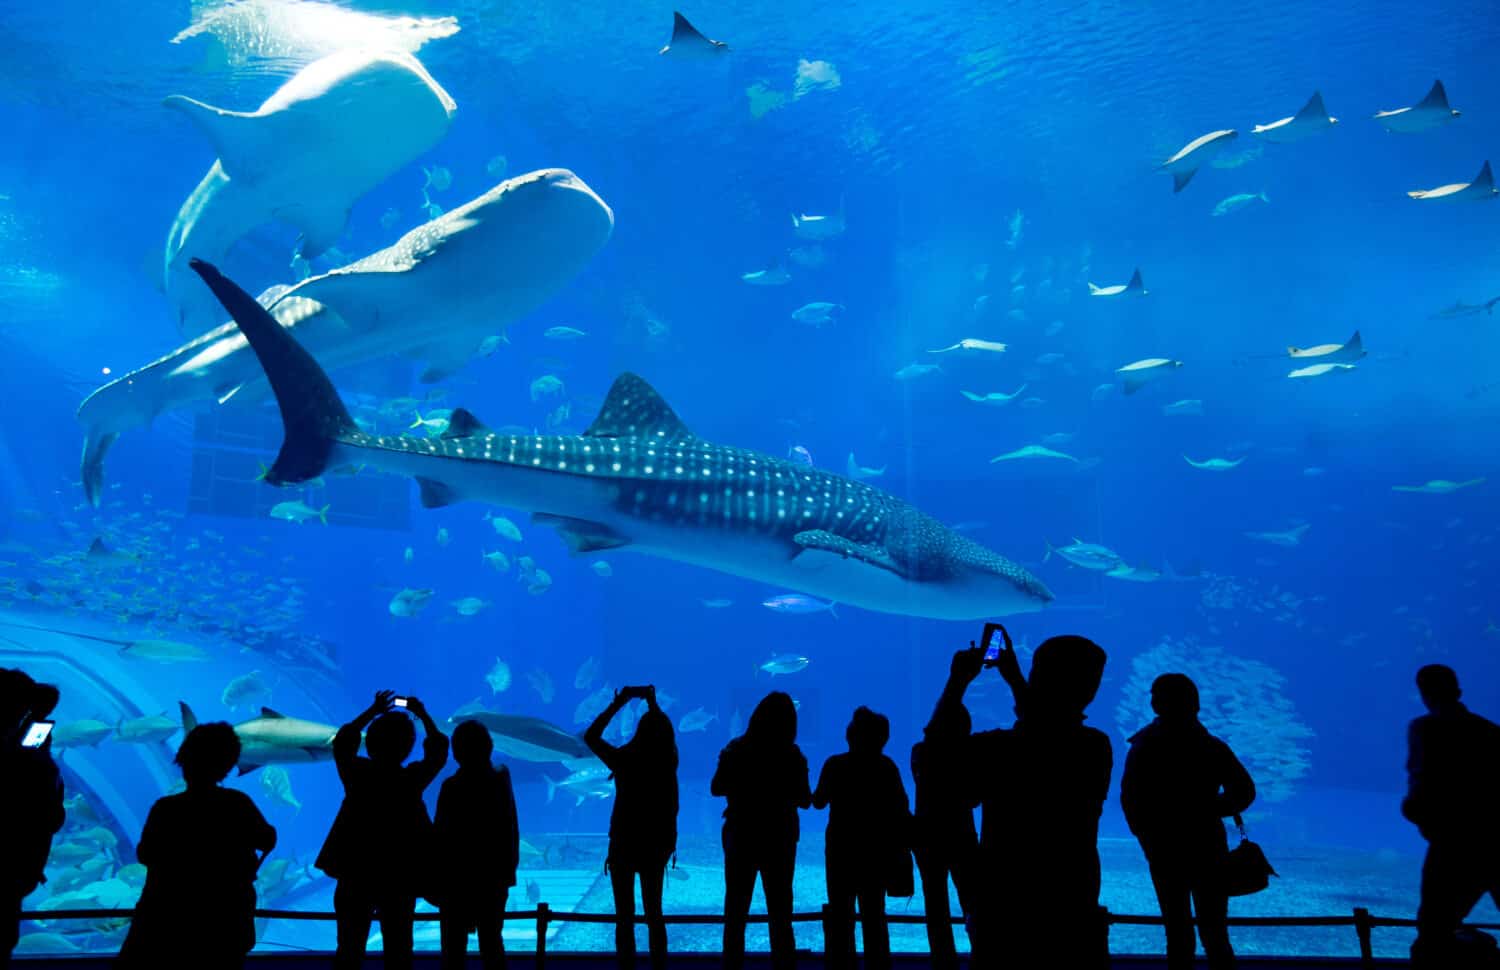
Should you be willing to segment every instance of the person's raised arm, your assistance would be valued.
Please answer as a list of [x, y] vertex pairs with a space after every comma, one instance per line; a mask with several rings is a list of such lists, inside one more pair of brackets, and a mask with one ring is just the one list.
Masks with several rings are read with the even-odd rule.
[[408, 697], [407, 709], [418, 718], [424, 728], [423, 756], [416, 766], [416, 770], [424, 789], [439, 774], [446, 763], [449, 749], [449, 740], [434, 721], [422, 701], [415, 697]]
[[345, 776], [347, 769], [357, 758], [363, 732], [374, 719], [391, 708], [395, 695], [393, 691], [381, 690], [376, 693], [371, 705], [358, 715], [355, 719], [339, 728], [332, 743], [334, 758], [341, 779], [347, 784], [349, 779]]
[[611, 767], [618, 748], [604, 739], [603, 734], [607, 726], [619, 712], [632, 699], [643, 694], [636, 688], [627, 686], [616, 691], [610, 702], [591, 723], [583, 735], [583, 740], [588, 747], [606, 766]]
[[950, 663], [950, 673], [935, 707], [933, 720], [947, 720], [955, 716], [956, 708], [962, 704], [965, 692], [983, 669], [984, 657], [984, 650], [971, 642], [969, 648], [956, 651]]

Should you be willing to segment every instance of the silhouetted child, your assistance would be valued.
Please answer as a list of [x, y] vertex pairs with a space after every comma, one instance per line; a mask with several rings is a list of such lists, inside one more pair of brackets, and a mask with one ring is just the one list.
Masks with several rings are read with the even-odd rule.
[[768, 910], [772, 966], [778, 970], [796, 966], [795, 937], [791, 920], [796, 850], [800, 832], [798, 810], [811, 807], [807, 760], [796, 744], [797, 711], [789, 695], [778, 691], [768, 694], [754, 709], [744, 735], [731, 741], [721, 750], [710, 793], [727, 799], [722, 837], [725, 856], [725, 892], [723, 966], [728, 970], [740, 970], [744, 962], [745, 924], [758, 874]]
[[1253, 780], [1228, 745], [1208, 732], [1198, 719], [1200, 702], [1197, 686], [1183, 673], [1167, 673], [1156, 678], [1150, 691], [1155, 720], [1132, 736], [1121, 782], [1121, 804], [1127, 821], [1146, 857], [1165, 925], [1168, 970], [1192, 970], [1195, 950], [1193, 930], [1195, 916], [1210, 970], [1229, 970], [1236, 964], [1226, 924], [1228, 897], [1222, 880], [1229, 850], [1223, 819], [1245, 812], [1256, 796]]
[[493, 739], [481, 723], [468, 719], [457, 726], [452, 735], [452, 750], [459, 770], [441, 786], [434, 823], [437, 855], [437, 896], [440, 907], [442, 960], [445, 970], [463, 970], [470, 931], [476, 931], [484, 970], [498, 970], [506, 965], [501, 930], [510, 886], [515, 886], [519, 857], [519, 829], [511, 776], [506, 766], [492, 766]]
[[903, 868], [909, 881], [911, 868], [909, 804], [898, 766], [882, 752], [890, 733], [888, 719], [862, 706], [856, 709], [846, 731], [849, 752], [831, 756], [823, 766], [812, 799], [814, 808], [830, 808], [825, 845], [826, 876], [829, 910], [826, 950], [828, 966], [848, 968], [855, 966], [854, 923], [856, 899], [862, 924], [866, 968], [883, 970], [891, 965], [889, 935], [885, 909], [885, 894]]
[[1415, 682], [1428, 713], [1412, 720], [1408, 733], [1408, 792], [1402, 804], [1403, 815], [1417, 826], [1429, 844], [1422, 871], [1417, 939], [1411, 947], [1412, 967], [1451, 970], [1468, 966], [1459, 926], [1485, 892], [1500, 906], [1500, 833], [1494, 821], [1500, 799], [1500, 726], [1468, 710], [1460, 700], [1462, 693], [1456, 673], [1448, 666], [1433, 664], [1419, 669]]
[[[983, 806], [979, 860], [973, 875], [975, 913], [970, 924], [982, 930], [973, 939], [975, 968], [1064, 967], [1091, 970], [1108, 966], [1108, 927], [1098, 903], [1101, 876], [1097, 845], [1098, 821], [1107, 795], [1113, 756], [1108, 735], [1084, 725], [1085, 709], [1097, 692], [1106, 658], [1098, 644], [1079, 636], [1052, 637], [1036, 649], [1027, 681], [1012, 683], [1020, 715], [1014, 727], [972, 734], [968, 747], [971, 784], [969, 798]], [[983, 647], [972, 647], [955, 654], [939, 706], [947, 717], [985, 665]], [[1008, 646], [999, 666], [1002, 672], [1019, 665]]]
[[147, 877], [116, 966], [149, 970], [178, 966], [233, 968], [242, 966], [255, 941], [256, 872], [265, 855], [276, 845], [276, 833], [247, 794], [219, 785], [240, 760], [241, 743], [229, 723], [200, 723], [185, 736], [176, 756], [187, 790], [161, 798], [151, 808], [137, 847], [137, 860], [147, 868]]
[[48, 718], [60, 699], [56, 686], [39, 684], [21, 670], [0, 669], [0, 896], [0, 967], [6, 967], [18, 941], [22, 901], [45, 879], [44, 872], [53, 837], [65, 821], [62, 785], [57, 767], [51, 755], [51, 736], [38, 746], [29, 747], [22, 745], [32, 725]]
[[964, 914], [972, 914], [970, 874], [977, 859], [978, 839], [972, 807], [964, 795], [972, 770], [965, 757], [972, 727], [969, 712], [961, 703], [935, 713], [924, 731], [924, 738], [911, 748], [911, 767], [915, 790], [914, 837], [915, 858], [921, 876], [930, 958], [934, 970], [956, 970], [958, 964], [949, 902], [948, 883], [950, 874]]
[[[611, 817], [607, 865], [611, 879], [617, 921], [616, 928], [617, 958], [622, 969], [635, 966], [634, 903], [636, 880], [639, 876], [643, 909], [647, 920], [651, 966], [657, 970], [666, 966], [667, 940], [665, 924], [661, 921], [663, 885], [666, 867], [675, 851], [678, 804], [678, 755], [672, 722], [658, 707], [653, 687], [627, 687], [617, 692], [609, 706], [594, 720], [583, 736], [586, 744], [612, 772], [617, 787]], [[648, 705], [631, 740], [618, 748], [603, 739], [604, 728], [631, 699], [643, 699]]]
[[[407, 713], [392, 709], [395, 697], [392, 691], [380, 691], [371, 706], [337, 732], [333, 742], [334, 759], [346, 794], [315, 865], [337, 881], [333, 905], [337, 922], [336, 969], [357, 970], [363, 961], [372, 918], [380, 919], [385, 966], [404, 970], [412, 965], [413, 919], [417, 897], [430, 889], [423, 883], [431, 877], [432, 826], [422, 794], [447, 762], [448, 742], [418, 699], [408, 698], [405, 707], [421, 721], [424, 729], [423, 758], [409, 765], [403, 764], [415, 745], [415, 730]], [[359, 757], [361, 733], [368, 727], [365, 743], [369, 758]]]

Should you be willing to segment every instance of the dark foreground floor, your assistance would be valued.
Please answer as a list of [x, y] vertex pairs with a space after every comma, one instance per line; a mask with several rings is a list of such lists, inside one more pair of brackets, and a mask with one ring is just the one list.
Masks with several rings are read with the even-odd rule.
[[[1375, 960], [1362, 964], [1358, 959], [1243, 957], [1238, 960], [1238, 970], [1317, 970], [1336, 968], [1344, 970], [1360, 967], [1405, 967], [1405, 961]], [[329, 954], [280, 954], [253, 957], [246, 966], [254, 970], [326, 970], [330, 963]], [[87, 957], [17, 958], [12, 965], [20, 968], [63, 967], [67, 970], [107, 970], [110, 966], [109, 958]], [[584, 954], [548, 953], [545, 966], [568, 970], [616, 970], [611, 954]], [[671, 965], [682, 970], [710, 970], [721, 965], [718, 954], [695, 953], [672, 956]], [[1165, 970], [1165, 960], [1160, 957], [1116, 956], [1112, 964], [1121, 970]], [[901, 970], [918, 970], [928, 964], [924, 955], [897, 954], [894, 965]], [[538, 970], [534, 954], [527, 952], [511, 955], [508, 970]], [[437, 954], [422, 954], [416, 960], [417, 970], [439, 970]], [[766, 954], [752, 954], [746, 957], [748, 970], [763, 970], [770, 965]], [[823, 965], [822, 954], [804, 954], [799, 959], [800, 966], [814, 970]], [[477, 969], [480, 965], [477, 956], [471, 956], [470, 966]], [[366, 965], [372, 968], [381, 967], [380, 961], [372, 959]]]

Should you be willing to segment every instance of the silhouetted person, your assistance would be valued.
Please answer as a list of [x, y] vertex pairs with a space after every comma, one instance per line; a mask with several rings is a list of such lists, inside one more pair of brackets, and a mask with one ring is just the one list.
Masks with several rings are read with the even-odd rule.
[[1495, 817], [1500, 800], [1500, 725], [1469, 711], [1462, 701], [1457, 674], [1447, 666], [1433, 664], [1420, 669], [1415, 680], [1428, 713], [1412, 720], [1408, 732], [1408, 792], [1402, 804], [1403, 815], [1417, 826], [1429, 844], [1422, 872], [1417, 938], [1411, 949], [1413, 967], [1456, 968], [1464, 965], [1456, 935], [1462, 922], [1485, 892], [1500, 906], [1500, 836]]
[[910, 872], [910, 818], [908, 798], [896, 763], [882, 752], [890, 734], [889, 719], [862, 706], [856, 709], [846, 731], [849, 752], [831, 756], [824, 764], [812, 797], [814, 808], [830, 808], [825, 843], [825, 869], [829, 907], [828, 934], [825, 943], [828, 966], [835, 968], [855, 967], [854, 920], [856, 901], [861, 919], [866, 968], [884, 970], [892, 965], [884, 899], [899, 866]]
[[778, 970], [795, 967], [796, 951], [792, 921], [792, 889], [797, 844], [800, 833], [798, 811], [811, 806], [807, 760], [796, 744], [797, 722], [796, 708], [788, 694], [776, 691], [767, 695], [752, 712], [745, 734], [730, 741], [721, 752], [710, 793], [727, 799], [722, 837], [725, 856], [725, 895], [723, 963], [726, 970], [739, 970], [744, 963], [745, 925], [758, 873], [768, 909], [772, 966]]
[[[634, 901], [636, 880], [639, 876], [652, 967], [659, 970], [667, 964], [667, 933], [662, 918], [662, 896], [666, 867], [676, 849], [678, 802], [678, 755], [673, 724], [657, 704], [654, 687], [627, 687], [617, 692], [609, 706], [593, 721], [583, 736], [586, 744], [613, 774], [616, 790], [611, 817], [607, 863], [618, 920], [616, 926], [617, 959], [623, 969], [635, 966]], [[603, 739], [604, 728], [632, 698], [645, 700], [649, 709], [642, 715], [632, 738], [618, 748]]]
[[493, 739], [481, 723], [468, 719], [457, 726], [452, 735], [452, 750], [459, 769], [441, 786], [434, 823], [437, 860], [435, 879], [440, 912], [442, 958], [444, 970], [462, 970], [465, 964], [469, 932], [476, 931], [484, 970], [498, 970], [506, 965], [502, 936], [503, 920], [509, 889], [515, 885], [519, 858], [519, 827], [511, 777], [508, 768], [492, 766]]
[[242, 743], [227, 722], [198, 724], [186, 735], [175, 758], [182, 771], [187, 790], [161, 798], [152, 806], [136, 849], [138, 861], [147, 868], [147, 877], [116, 966], [149, 970], [177, 966], [240, 968], [255, 942], [256, 871], [276, 843], [276, 830], [268, 823], [248, 795], [220, 784], [239, 761]]
[[[1102, 968], [1108, 965], [1107, 925], [1098, 906], [1100, 866], [1097, 848], [1098, 821], [1111, 779], [1112, 751], [1107, 734], [1084, 725], [1085, 711], [1098, 689], [1106, 657], [1101, 647], [1081, 636], [1051, 637], [1036, 649], [1028, 681], [1014, 682], [1019, 716], [1013, 728], [974, 733], [967, 748], [972, 782], [969, 797], [983, 807], [979, 861], [974, 877], [975, 913], [970, 924], [983, 930], [973, 939], [975, 967], [1038, 968]], [[947, 717], [984, 666], [983, 648], [975, 647], [956, 653], [940, 703], [940, 713]], [[1008, 646], [1000, 667], [1020, 668]]]
[[1194, 915], [1210, 970], [1229, 970], [1236, 965], [1226, 923], [1228, 899], [1222, 879], [1229, 850], [1223, 819], [1244, 812], [1256, 798], [1252, 778], [1226, 743], [1209, 733], [1198, 718], [1200, 704], [1197, 686], [1185, 674], [1169, 673], [1157, 677], [1151, 687], [1151, 704], [1157, 718], [1131, 737], [1121, 783], [1121, 802], [1125, 817], [1146, 857], [1165, 925], [1168, 970], [1191, 970], [1195, 962]]
[[0, 669], [0, 967], [7, 967], [18, 939], [22, 901], [45, 879], [44, 872], [53, 836], [64, 824], [63, 791], [57, 766], [52, 758], [50, 738], [34, 748], [21, 745], [34, 722], [47, 720], [60, 698], [56, 687], [39, 684], [21, 670]]
[[915, 790], [914, 843], [916, 861], [921, 877], [931, 964], [934, 970], [955, 970], [958, 966], [947, 885], [951, 875], [964, 914], [973, 914], [970, 877], [979, 849], [972, 807], [965, 794], [972, 768], [964, 758], [972, 728], [969, 711], [960, 703], [934, 713], [925, 730], [923, 740], [916, 743], [911, 750], [911, 767]]
[[[415, 745], [415, 730], [408, 715], [393, 707], [395, 694], [380, 690], [369, 708], [340, 728], [333, 741], [334, 759], [346, 794], [315, 865], [337, 881], [334, 897], [337, 932], [336, 969], [355, 970], [362, 964], [372, 918], [380, 919], [385, 966], [405, 969], [412, 966], [414, 909], [430, 867], [434, 833], [422, 794], [447, 762], [448, 742], [419, 700], [408, 697], [406, 709], [423, 723], [423, 758], [411, 764], [403, 764]], [[369, 758], [358, 756], [361, 734], [368, 727], [364, 742]]]

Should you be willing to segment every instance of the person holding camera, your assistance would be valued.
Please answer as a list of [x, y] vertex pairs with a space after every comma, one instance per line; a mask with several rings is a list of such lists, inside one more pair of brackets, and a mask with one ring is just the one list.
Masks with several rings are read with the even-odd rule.
[[[657, 704], [654, 686], [623, 687], [587, 729], [582, 739], [611, 772], [617, 789], [611, 816], [607, 862], [615, 903], [617, 960], [623, 969], [635, 966], [634, 906], [635, 882], [639, 880], [653, 970], [663, 970], [667, 955], [667, 935], [661, 912], [666, 865], [675, 853], [679, 799], [677, 775], [678, 755], [672, 722]], [[617, 747], [602, 737], [607, 726], [628, 703], [636, 698], [648, 704], [630, 740]]]
[[[424, 883], [431, 873], [432, 824], [422, 795], [447, 762], [449, 743], [418, 698], [397, 698], [393, 691], [381, 690], [363, 713], [337, 731], [332, 744], [335, 763], [346, 795], [314, 865], [338, 882], [333, 898], [338, 931], [334, 968], [356, 970], [363, 962], [372, 918], [380, 919], [385, 966], [407, 970], [413, 964], [413, 928], [416, 899], [430, 890]], [[417, 737], [409, 713], [424, 726], [423, 758], [405, 765]], [[359, 757], [362, 733], [368, 757]]]
[[59, 692], [55, 686], [37, 683], [21, 670], [0, 669], [0, 781], [6, 794], [0, 800], [0, 884], [0, 967], [7, 967], [18, 940], [23, 899], [45, 881], [44, 871], [53, 836], [62, 828], [65, 818], [63, 789], [58, 769], [52, 758], [49, 717], [59, 701]]
[[[974, 870], [974, 968], [1059, 966], [1087, 970], [1108, 967], [1108, 925], [1098, 903], [1101, 875], [1097, 843], [1098, 826], [1112, 771], [1112, 750], [1108, 735], [1083, 723], [1102, 678], [1107, 654], [1084, 636], [1052, 636], [1036, 649], [1029, 676], [1023, 678], [1009, 635], [1000, 624], [988, 624], [982, 645], [956, 652], [935, 716], [956, 717], [967, 687], [988, 667], [996, 668], [1015, 693], [1018, 718], [1012, 728], [974, 733], [966, 747], [971, 773], [966, 799], [983, 807], [978, 862]], [[992, 642], [997, 633], [1004, 638], [1003, 650]]]

